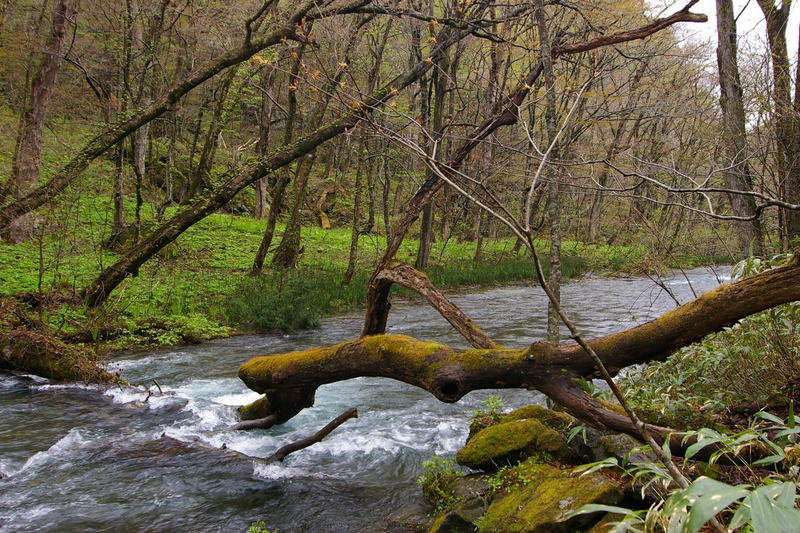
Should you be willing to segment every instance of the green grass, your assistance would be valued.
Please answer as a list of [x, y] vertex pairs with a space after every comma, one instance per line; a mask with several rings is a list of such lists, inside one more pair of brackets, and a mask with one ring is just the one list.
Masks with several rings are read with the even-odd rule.
[[[247, 292], [246, 279], [265, 227], [265, 222], [242, 216], [215, 214], [199, 222], [142, 267], [137, 276], [126, 279], [111, 296], [105, 308], [110, 316], [139, 322], [156, 317], [203, 316], [213, 324], [226, 324], [247, 329], [274, 329], [266, 323], [262, 324], [231, 311], [231, 300], [235, 292]], [[44, 217], [45, 230], [37, 241], [15, 245], [0, 244], [0, 295], [55, 290], [62, 292], [77, 292], [118, 257], [115, 253], [102, 250], [98, 245], [110, 232], [110, 201], [105, 197], [77, 196], [72, 203], [67, 202], [47, 211]], [[374, 234], [360, 236], [359, 259], [355, 277], [348, 286], [340, 282], [346, 267], [351, 232], [346, 228], [324, 229], [306, 226], [302, 231], [303, 252], [296, 273], [288, 276], [305, 280], [302, 304], [313, 310], [314, 319], [363, 305], [369, 276], [385, 245], [385, 236]], [[431, 255], [432, 263], [427, 272], [433, 283], [443, 289], [500, 284], [535, 278], [532, 263], [527, 253], [513, 253], [514, 240], [510, 238], [484, 240], [483, 261], [474, 262], [475, 243], [452, 240], [434, 243]], [[644, 270], [650, 262], [644, 246], [603, 246], [567, 241], [563, 244], [562, 270], [566, 279], [590, 271], [602, 273], [637, 272]], [[73, 310], [65, 320], [62, 313], [55, 312], [50, 321], [63, 329], [78, 328], [83, 323]], [[418, 245], [417, 239], [408, 238], [397, 253], [399, 260], [413, 262]], [[262, 281], [279, 287], [287, 276], [271, 273]], [[272, 291], [273, 305], [291, 308], [278, 292]], [[152, 209], [148, 205], [142, 213], [148, 225], [154, 224]], [[275, 329], [293, 329], [279, 321], [273, 324]], [[544, 254], [548, 244], [542, 240], [536, 244]], [[274, 242], [278, 243], [283, 227], [279, 225]]]

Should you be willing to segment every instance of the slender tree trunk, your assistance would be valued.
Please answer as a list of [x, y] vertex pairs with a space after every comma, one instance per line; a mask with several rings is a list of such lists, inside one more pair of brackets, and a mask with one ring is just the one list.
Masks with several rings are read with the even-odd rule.
[[366, 149], [366, 140], [362, 138], [362, 148], [360, 152], [354, 180], [353, 201], [353, 217], [351, 229], [351, 240], [348, 259], [348, 265], [341, 283], [345, 285], [350, 283], [354, 275], [357, 261], [358, 243], [361, 232], [359, 225], [361, 216], [361, 205], [363, 196], [362, 173]]
[[[433, 92], [433, 105], [431, 110], [432, 128], [432, 138], [436, 148], [437, 158], [441, 159], [442, 149], [442, 140], [444, 124], [443, 116], [447, 79], [443, 72], [447, 72], [449, 63], [448, 56], [444, 55], [441, 61], [437, 63], [437, 67], [433, 72], [430, 87]], [[423, 208], [420, 232], [419, 245], [415, 264], [416, 268], [422, 270], [427, 268], [430, 256], [431, 248], [434, 238], [434, 203], [430, 202]], [[432, 171], [428, 170], [426, 179], [430, 179], [433, 175]], [[429, 107], [423, 103], [423, 110]], [[434, 146], [428, 147], [431, 151]], [[425, 94], [424, 99], [429, 95]]]
[[[259, 136], [256, 149], [258, 154], [262, 157], [268, 153], [274, 103], [271, 92], [275, 82], [276, 74], [276, 69], [272, 66], [268, 66], [262, 74], [260, 82], [260, 88], [262, 92], [262, 96], [259, 117]], [[261, 178], [256, 183], [255, 218], [260, 219], [266, 218], [268, 205], [267, 200], [267, 178]]]
[[216, 151], [219, 141], [219, 136], [224, 125], [223, 116], [225, 110], [229, 92], [238, 71], [239, 64], [230, 69], [221, 84], [216, 101], [199, 161], [191, 181], [187, 196], [188, 200], [210, 185], [210, 176]]
[[[304, 204], [306, 190], [309, 177], [315, 158], [315, 154], [311, 154], [298, 164], [295, 178], [294, 197], [294, 202], [287, 225], [273, 260], [273, 265], [286, 268], [294, 268], [297, 264], [298, 258], [301, 248], [300, 244], [301, 228], [301, 211]], [[360, 39], [361, 31], [365, 26], [368, 19], [363, 19], [352, 32], [344, 51], [344, 58], [339, 68], [335, 74], [327, 83], [323, 91], [324, 97], [311, 112], [309, 127], [314, 130], [321, 125], [330, 101], [336, 93], [336, 89], [350, 62], [350, 54]]]
[[[53, 18], [50, 34], [44, 46], [44, 52], [38, 70], [31, 83], [29, 101], [22, 115], [19, 136], [14, 156], [11, 180], [14, 197], [19, 200], [31, 191], [39, 181], [40, 166], [43, 146], [43, 130], [51, 96], [63, 61], [64, 50], [68, 39], [68, 31], [78, 12], [80, 0], [56, 0], [53, 11]], [[21, 242], [31, 239], [36, 221], [33, 213], [27, 212], [10, 220], [4, 236], [11, 242]]]
[[301, 247], [301, 214], [304, 203], [308, 180], [316, 158], [314, 152], [301, 159], [297, 166], [294, 183], [293, 204], [290, 213], [290, 217], [272, 262], [273, 266], [285, 268], [296, 268]]
[[124, 192], [123, 188], [124, 180], [124, 143], [120, 142], [115, 151], [115, 172], [113, 188], [113, 205], [114, 209], [113, 226], [113, 235], [119, 235], [125, 226], [124, 205]]
[[[547, 216], [550, 228], [549, 287], [555, 297], [556, 301], [560, 303], [561, 267], [561, 222], [560, 173], [555, 169], [548, 169], [550, 177], [548, 188]], [[550, 39], [542, 0], [537, 1], [536, 17], [542, 50], [542, 57], [544, 80], [546, 89], [545, 108], [545, 118], [548, 146], [555, 141], [557, 133], [557, 113], [555, 95], [555, 80], [551, 50], [552, 46]], [[548, 341], [556, 343], [560, 341], [560, 319], [556, 308], [551, 301], [548, 306]], [[551, 158], [558, 158], [558, 150], [555, 146], [551, 152]]]
[[[746, 192], [753, 192], [753, 181], [748, 158], [743, 97], [737, 61], [737, 39], [732, 0], [716, 0], [718, 41], [717, 56], [720, 90], [720, 103], [722, 111], [723, 141], [728, 170], [725, 174], [727, 188]], [[764, 256], [762, 231], [760, 221], [756, 218], [752, 220], [736, 224], [740, 253], [745, 257], [752, 255]], [[734, 216], [756, 217], [755, 200], [750, 196], [731, 194], [729, 198]]]
[[[257, 274], [261, 272], [268, 252], [273, 240], [278, 218], [282, 209], [286, 189], [290, 181], [290, 171], [287, 166], [279, 175], [271, 192], [272, 201], [270, 205], [265, 230], [251, 268], [251, 274]], [[302, 44], [297, 47], [289, 78], [288, 99], [288, 115], [284, 130], [283, 141], [285, 145], [292, 141], [294, 134], [294, 128], [297, 117], [297, 105], [296, 90], [299, 71], [306, 45]]]

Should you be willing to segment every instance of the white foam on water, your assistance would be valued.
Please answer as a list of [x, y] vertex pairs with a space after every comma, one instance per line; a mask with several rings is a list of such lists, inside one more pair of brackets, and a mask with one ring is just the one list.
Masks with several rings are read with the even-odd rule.
[[357, 454], [364, 455], [372, 455], [377, 453], [390, 455], [394, 455], [404, 446], [393, 439], [387, 438], [376, 432], [364, 434], [352, 433], [341, 433], [332, 438], [324, 440], [308, 449], [311, 453], [328, 453], [335, 456], [345, 455], [350, 456]]
[[251, 403], [259, 399], [262, 395], [254, 391], [247, 391], [245, 392], [228, 394], [216, 397], [213, 401], [224, 405], [235, 406], [239, 406]]
[[85, 438], [77, 428], [73, 428], [67, 434], [46, 450], [35, 454], [28, 459], [16, 474], [32, 468], [36, 468], [49, 462], [51, 458], [63, 459], [63, 455], [80, 448], [87, 444], [90, 440]]
[[466, 439], [467, 432], [465, 430], [465, 424], [461, 421], [456, 422], [450, 421], [440, 421], [437, 426], [435, 437], [435, 455], [453, 454], [463, 446]]
[[314, 472], [301, 468], [286, 465], [279, 463], [264, 464], [256, 461], [253, 462], [253, 473], [255, 477], [263, 479], [275, 480], [297, 478], [310, 478], [319, 479], [332, 478], [318, 472]]
[[41, 384], [32, 386], [31, 389], [39, 391], [58, 390], [64, 390], [68, 389], [79, 390], [86, 390], [99, 391], [104, 388], [95, 384], [69, 383], [58, 384]]
[[123, 359], [114, 361], [110, 364], [120, 370], [129, 370], [163, 363], [167, 363], [171, 365], [178, 363], [184, 363], [196, 361], [196, 354], [189, 352], [182, 352], [170, 351], [156, 353], [148, 356], [134, 359]]

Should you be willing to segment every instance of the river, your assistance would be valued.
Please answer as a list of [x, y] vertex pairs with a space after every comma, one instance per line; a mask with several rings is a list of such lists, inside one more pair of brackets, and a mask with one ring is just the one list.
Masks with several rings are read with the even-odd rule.
[[[421, 472], [420, 462], [435, 455], [451, 456], [464, 442], [471, 410], [477, 410], [489, 394], [498, 394], [509, 408], [544, 401], [541, 395], [527, 391], [477, 391], [455, 404], [444, 404], [414, 387], [387, 379], [361, 378], [320, 387], [314, 405], [280, 428], [232, 433], [218, 431], [236, 421], [235, 407], [259, 398], [235, 377], [238, 366], [253, 356], [337, 343], [358, 336], [362, 315], [350, 314], [324, 320], [321, 328], [290, 335], [254, 335], [233, 337], [192, 346], [116, 355], [110, 363], [125, 379], [144, 388], [50, 384], [36, 377], [0, 374], [0, 531], [59, 531], [244, 532], [252, 521], [262, 521], [281, 532], [378, 532], [387, 516], [421, 499], [415, 481]], [[564, 306], [587, 338], [618, 331], [654, 318], [676, 304], [648, 278], [609, 278], [591, 277], [562, 287]], [[540, 288], [513, 286], [455, 295], [452, 299], [495, 340], [509, 346], [523, 346], [541, 338], [546, 328], [546, 300]], [[466, 342], [423, 302], [400, 302], [393, 307], [388, 331], [461, 346]], [[359, 409], [359, 417], [345, 423], [322, 442], [289, 456], [282, 464], [263, 466], [235, 455], [160, 438], [162, 434], [188, 443], [197, 438], [208, 444], [227, 447], [254, 456], [268, 456], [280, 446], [310, 435], [351, 405]], [[662, 278], [681, 302], [728, 279], [729, 267], [696, 269]], [[147, 398], [146, 387], [156, 391], [155, 380], [167, 394]]]

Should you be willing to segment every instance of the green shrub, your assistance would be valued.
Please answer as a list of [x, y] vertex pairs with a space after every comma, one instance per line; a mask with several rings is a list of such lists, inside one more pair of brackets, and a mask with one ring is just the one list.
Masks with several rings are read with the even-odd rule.
[[[761, 406], [784, 401], [799, 386], [800, 364], [800, 303], [792, 302], [748, 317], [721, 332], [708, 336], [700, 342], [683, 349], [663, 362], [650, 364], [639, 371], [630, 372], [622, 381], [630, 401], [637, 408], [660, 410], [668, 418], [674, 415], [684, 416], [687, 411], [700, 412], [705, 409], [722, 409], [743, 403]], [[733, 270], [745, 276], [767, 267], [781, 264], [781, 261], [767, 262], [749, 260]]]
[[311, 278], [302, 273], [276, 272], [265, 276], [247, 277], [242, 279], [227, 302], [227, 315], [230, 320], [251, 329], [262, 331], [270, 330], [295, 331], [319, 326], [319, 317], [326, 313], [329, 302], [319, 305], [315, 300], [313, 292], [316, 287]]

